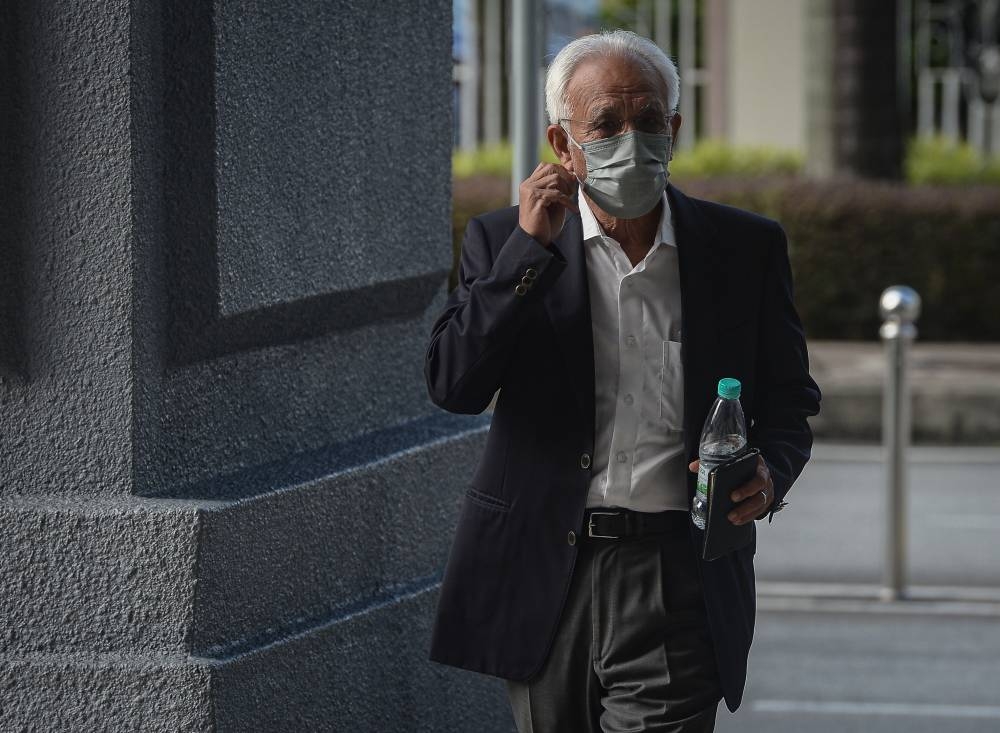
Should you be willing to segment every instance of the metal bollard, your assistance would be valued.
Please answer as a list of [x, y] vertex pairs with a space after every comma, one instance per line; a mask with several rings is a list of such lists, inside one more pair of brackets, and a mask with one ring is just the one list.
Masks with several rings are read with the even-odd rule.
[[905, 598], [907, 541], [906, 520], [906, 456], [911, 436], [911, 409], [907, 369], [910, 345], [916, 336], [917, 330], [914, 324], [920, 313], [921, 300], [915, 290], [905, 286], [892, 286], [884, 291], [880, 299], [880, 312], [884, 322], [880, 329], [880, 335], [885, 345], [887, 364], [883, 403], [883, 439], [887, 477], [885, 550], [883, 584], [880, 596], [885, 601]]

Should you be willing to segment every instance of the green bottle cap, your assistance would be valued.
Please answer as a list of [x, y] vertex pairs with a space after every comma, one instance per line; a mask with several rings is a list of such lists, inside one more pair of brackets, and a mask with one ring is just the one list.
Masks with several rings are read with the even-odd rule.
[[717, 392], [719, 396], [725, 399], [738, 399], [741, 393], [741, 384], [739, 380], [734, 378], [722, 378], [718, 383]]

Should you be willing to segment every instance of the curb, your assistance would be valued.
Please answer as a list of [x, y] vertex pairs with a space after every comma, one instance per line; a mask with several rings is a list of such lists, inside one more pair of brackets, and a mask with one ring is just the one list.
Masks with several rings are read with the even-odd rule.
[[910, 586], [902, 599], [885, 600], [881, 599], [881, 586], [873, 584], [800, 583], [794, 582], [757, 582], [757, 610], [768, 612], [849, 613], [904, 615], [928, 615], [1000, 618], [1000, 588], [965, 586]]

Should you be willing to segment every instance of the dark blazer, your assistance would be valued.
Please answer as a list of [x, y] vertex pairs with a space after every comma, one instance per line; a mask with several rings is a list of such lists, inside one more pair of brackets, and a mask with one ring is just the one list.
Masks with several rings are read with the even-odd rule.
[[[505, 678], [527, 680], [540, 669], [549, 652], [566, 597], [578, 549], [568, 534], [581, 532], [595, 439], [594, 361], [587, 274], [580, 216], [570, 214], [558, 239], [545, 248], [519, 228], [516, 206], [473, 218], [466, 229], [458, 283], [433, 329], [425, 360], [425, 377], [433, 403], [455, 413], [481, 413], [499, 390], [486, 445], [463, 502], [440, 593], [429, 654], [434, 661]], [[760, 448], [773, 477], [777, 507], [809, 457], [812, 439], [806, 418], [819, 412], [820, 391], [810, 377], [802, 326], [794, 308], [785, 234], [776, 222], [728, 206], [690, 198], [668, 185], [678, 249], [682, 303], [685, 447], [689, 459], [697, 458], [699, 435], [721, 376], [740, 378], [750, 444]], [[748, 547], [711, 562], [699, 561], [721, 686], [730, 711], [741, 702], [755, 615], [754, 556], [757, 537]], [[701, 531], [691, 525], [692, 538], [700, 548]], [[689, 494], [693, 497], [695, 480], [689, 475]]]

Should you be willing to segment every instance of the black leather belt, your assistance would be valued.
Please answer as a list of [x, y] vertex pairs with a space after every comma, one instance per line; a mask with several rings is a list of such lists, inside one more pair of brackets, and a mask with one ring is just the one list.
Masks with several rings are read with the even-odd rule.
[[621, 508], [612, 507], [587, 509], [584, 516], [584, 523], [582, 535], [585, 539], [600, 540], [619, 540], [642, 537], [650, 535], [684, 532], [688, 532], [689, 511], [671, 510], [653, 513], [642, 512]]

